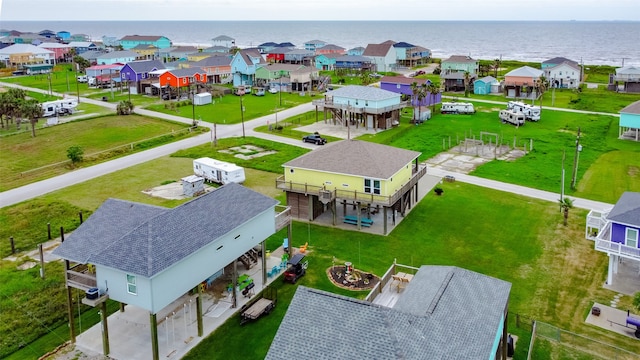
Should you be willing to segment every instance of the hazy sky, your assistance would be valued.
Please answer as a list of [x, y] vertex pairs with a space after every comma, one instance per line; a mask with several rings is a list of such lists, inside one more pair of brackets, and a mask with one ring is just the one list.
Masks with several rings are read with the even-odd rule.
[[640, 21], [640, 0], [429, 0], [0, 0], [0, 21], [19, 20], [633, 20]]

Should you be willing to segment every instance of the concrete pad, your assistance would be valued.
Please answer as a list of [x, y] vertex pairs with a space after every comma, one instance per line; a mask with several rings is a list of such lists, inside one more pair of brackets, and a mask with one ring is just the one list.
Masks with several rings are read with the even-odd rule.
[[594, 307], [600, 308], [601, 312], [599, 316], [594, 315], [590, 312], [585, 321], [586, 323], [633, 338], [635, 338], [635, 327], [627, 327], [626, 324], [627, 312], [616, 308], [597, 303], [594, 303]]

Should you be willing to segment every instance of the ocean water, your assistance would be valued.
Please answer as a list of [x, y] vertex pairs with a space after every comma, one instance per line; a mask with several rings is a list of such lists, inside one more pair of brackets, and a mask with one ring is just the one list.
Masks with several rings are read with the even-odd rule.
[[192, 44], [205, 47], [211, 44], [210, 40], [220, 35], [226, 35], [236, 39], [236, 44], [241, 47], [256, 46], [265, 42], [290, 42], [301, 48], [306, 41], [317, 39], [349, 49], [354, 47], [383, 42], [387, 40], [402, 41], [430, 49], [434, 57], [445, 58], [451, 55], [468, 55], [477, 59], [508, 59], [537, 62], [560, 56], [593, 65], [640, 65], [640, 22], [626, 21], [398, 21], [103, 21], [73, 21], [29, 22], [1, 21], [0, 28], [37, 32], [45, 29], [87, 34], [94, 40], [100, 40], [103, 35], [120, 38], [126, 35], [164, 35], [177, 44]]

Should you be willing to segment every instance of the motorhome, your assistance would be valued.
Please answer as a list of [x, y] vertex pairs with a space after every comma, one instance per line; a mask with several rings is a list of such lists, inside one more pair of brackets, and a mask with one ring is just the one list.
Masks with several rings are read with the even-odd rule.
[[537, 106], [530, 105], [522, 102], [516, 101], [509, 101], [507, 104], [507, 110], [515, 111], [524, 114], [526, 120], [533, 121], [539, 121], [541, 113], [541, 107]]
[[502, 123], [509, 123], [517, 126], [521, 126], [524, 125], [525, 121], [525, 117], [522, 113], [510, 110], [501, 110], [499, 113], [499, 117]]
[[456, 102], [443, 102], [441, 106], [441, 114], [471, 114], [475, 113], [474, 105], [472, 103]]
[[243, 183], [245, 180], [245, 173], [243, 168], [232, 163], [225, 162], [206, 157], [193, 160], [193, 164], [194, 174], [198, 176], [203, 177], [206, 181], [220, 184], [235, 183]]
[[43, 110], [43, 117], [47, 117], [57, 115], [61, 115], [72, 114], [75, 110], [78, 105], [77, 99], [73, 98], [68, 98], [66, 99], [43, 102], [41, 106]]

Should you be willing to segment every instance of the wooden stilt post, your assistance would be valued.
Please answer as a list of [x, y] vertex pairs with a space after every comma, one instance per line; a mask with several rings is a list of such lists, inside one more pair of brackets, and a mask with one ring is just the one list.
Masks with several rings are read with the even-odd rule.
[[197, 322], [198, 332], [198, 336], [201, 337], [203, 336], [203, 318], [202, 301], [202, 297], [201, 290], [200, 286], [197, 286], [196, 310]]
[[[108, 356], [110, 352], [109, 341], [107, 320], [108, 316], [107, 311], [106, 301], [103, 301], [100, 305], [100, 310], [102, 329], [103, 354], [103, 355]], [[156, 343], [157, 341], [157, 333], [156, 335]], [[153, 359], [158, 359], [157, 357]]]
[[159, 360], [159, 354], [158, 333], [156, 315], [157, 314], [151, 314], [150, 312], [150, 321], [151, 335], [152, 355], [152, 359], [157, 360]]
[[79, 214], [80, 225], [81, 224], [83, 223], [83, 216], [82, 212], [77, 213]]
[[13, 254], [15, 254], [16, 250], [15, 248], [15, 244], [13, 236], [12, 236], [8, 239], [10, 240], [11, 252]]
[[[72, 288], [66, 284], [67, 300], [67, 304], [68, 322], [70, 334], [70, 339], [71, 343], [76, 343], [75, 328], [74, 313]], [[65, 260], [67, 271], [69, 267], [68, 260]], [[66, 270], [65, 272], [65, 278], [66, 276]]]
[[41, 242], [39, 245], [38, 243], [39, 256], [41, 268], [40, 269], [40, 275], [43, 280], [45, 278], [45, 274], [44, 265], [45, 265], [44, 258], [43, 246]]
[[[237, 274], [237, 259], [234, 259], [233, 267], [232, 282], [232, 308], [236, 308], [237, 306], [237, 295], [236, 291], [237, 285], [237, 279], [238, 275]], [[290, 247], [291, 249], [292, 245], [291, 239], [289, 239], [289, 249]]]
[[263, 240], [261, 244], [262, 258], [262, 278], [263, 288], [266, 286], [267, 282], [267, 272], [266, 251], [266, 240]]
[[292, 258], [293, 254], [293, 252], [292, 247], [293, 249], [292, 242], [292, 222], [289, 222], [289, 224], [287, 228], [288, 248], [288, 252], [289, 258]]
[[52, 224], [48, 223], [47, 224], [48, 240], [51, 240], [52, 239], [51, 232], [51, 225]]

